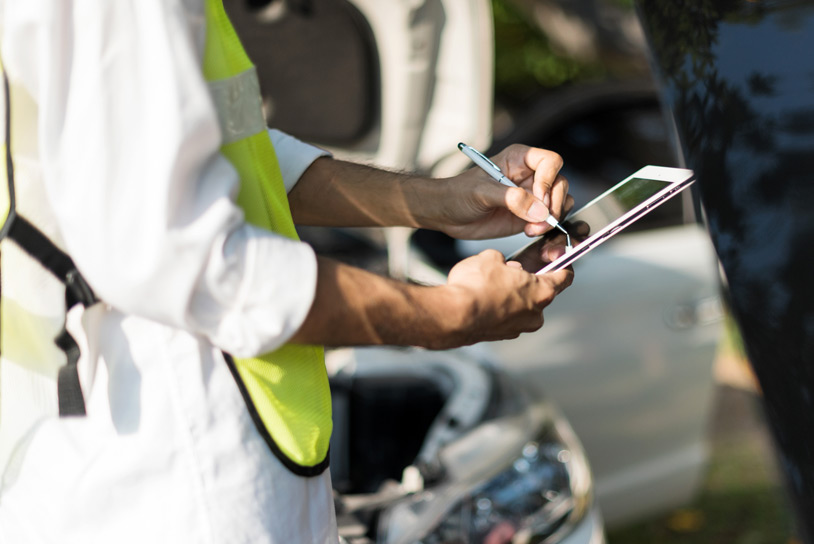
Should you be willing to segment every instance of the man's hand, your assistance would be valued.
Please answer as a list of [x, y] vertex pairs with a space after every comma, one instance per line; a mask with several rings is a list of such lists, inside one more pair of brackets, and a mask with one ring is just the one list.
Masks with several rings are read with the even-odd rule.
[[457, 176], [438, 182], [444, 184], [444, 195], [439, 198], [435, 228], [457, 238], [480, 239], [505, 236], [523, 231], [530, 236], [537, 236], [550, 229], [550, 225], [544, 222], [550, 213], [559, 220], [573, 205], [573, 198], [568, 195], [568, 181], [559, 173], [563, 163], [561, 157], [552, 151], [515, 144], [506, 148], [491, 160], [519, 187], [506, 187], [495, 181], [479, 168], [475, 167]]
[[317, 159], [306, 171], [289, 194], [289, 203], [295, 224], [321, 226], [406, 226], [439, 230], [458, 238], [480, 239], [504, 236], [524, 231], [530, 236], [538, 236], [552, 227], [545, 220], [550, 212], [557, 219], [573, 206], [573, 200], [568, 194], [568, 182], [559, 172], [562, 165], [562, 157], [551, 151], [515, 144], [496, 155], [493, 160], [518, 187], [505, 187], [476, 167], [449, 179], [434, 179], [391, 172], [328, 158]]
[[568, 269], [541, 275], [528, 274], [515, 262], [505, 262], [502, 254], [494, 250], [487, 250], [455, 265], [449, 273], [446, 288], [454, 292], [458, 303], [458, 308], [462, 308], [464, 313], [458, 329], [454, 331], [438, 346], [428, 347], [452, 347], [470, 344], [486, 340], [500, 340], [516, 338], [522, 333], [538, 330], [543, 324], [543, 310], [554, 300], [555, 296], [570, 285], [573, 279], [573, 271]]
[[300, 330], [291, 340], [296, 343], [319, 344], [330, 346], [377, 345], [419, 346], [434, 349], [447, 349], [484, 341], [515, 338], [522, 333], [539, 329], [543, 323], [542, 310], [572, 281], [573, 272], [569, 269], [542, 275], [529, 274], [521, 269], [519, 263], [505, 263], [502, 255], [493, 249], [461, 261], [450, 271], [447, 285], [431, 287], [403, 283], [324, 258], [319, 258], [317, 290], [313, 306]]

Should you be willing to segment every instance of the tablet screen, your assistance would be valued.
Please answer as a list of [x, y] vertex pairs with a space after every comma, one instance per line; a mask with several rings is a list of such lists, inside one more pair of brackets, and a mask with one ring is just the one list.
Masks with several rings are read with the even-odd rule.
[[617, 220], [623, 215], [665, 188], [670, 183], [658, 180], [638, 178], [632, 178], [628, 181], [617, 185], [591, 202], [568, 218], [571, 221], [581, 221], [589, 224], [591, 232], [598, 232]]
[[[570, 216], [562, 224], [571, 237], [572, 249], [567, 252], [575, 257], [589, 249], [583, 244], [630, 212], [662, 191], [678, 184], [659, 180], [633, 177], [610, 189]], [[528, 271], [534, 273], [539, 271], [566, 253], [566, 235], [555, 229], [553, 229], [508, 258], [517, 261]]]

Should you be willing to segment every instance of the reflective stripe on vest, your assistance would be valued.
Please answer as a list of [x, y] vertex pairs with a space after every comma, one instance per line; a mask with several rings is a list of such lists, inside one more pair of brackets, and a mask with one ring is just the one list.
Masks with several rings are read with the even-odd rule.
[[[278, 162], [265, 124], [255, 69], [244, 50], [225, 12], [221, 0], [206, 0], [206, 43], [203, 70], [217, 108], [223, 136], [221, 152], [237, 170], [240, 178], [240, 188], [237, 200], [248, 222], [293, 239], [298, 239], [292, 219]], [[329, 441], [332, 427], [330, 393], [322, 347], [288, 344], [271, 353], [251, 359], [227, 359], [254, 420], [275, 455], [294, 473], [306, 476], [321, 474], [327, 466]]]

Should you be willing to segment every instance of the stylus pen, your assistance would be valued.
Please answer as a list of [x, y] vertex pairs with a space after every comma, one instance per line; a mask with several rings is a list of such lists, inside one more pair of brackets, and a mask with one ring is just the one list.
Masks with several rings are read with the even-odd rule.
[[[457, 147], [477, 166], [483, 170], [491, 177], [502, 184], [511, 187], [517, 186], [506, 177], [498, 166], [484, 155], [472, 147], [460, 142]], [[569, 239], [569, 247], [570, 245], [570, 237], [568, 233], [560, 224], [554, 216], [549, 213], [548, 217], [545, 220], [548, 224], [562, 231]]]

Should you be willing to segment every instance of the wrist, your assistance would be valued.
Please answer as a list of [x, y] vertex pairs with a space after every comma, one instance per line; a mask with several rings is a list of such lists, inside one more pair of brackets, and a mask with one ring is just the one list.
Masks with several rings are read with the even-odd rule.
[[421, 177], [410, 177], [402, 181], [402, 194], [405, 200], [406, 215], [407, 215], [405, 224], [412, 227], [435, 230], [442, 230], [446, 223], [444, 211], [450, 197], [445, 179], [441, 179]]
[[435, 334], [430, 335], [425, 339], [426, 347], [432, 349], [447, 349], [472, 343], [470, 337], [470, 333], [476, 310], [475, 298], [465, 287], [444, 285], [432, 288], [430, 303], [432, 307], [429, 313], [433, 316]]

